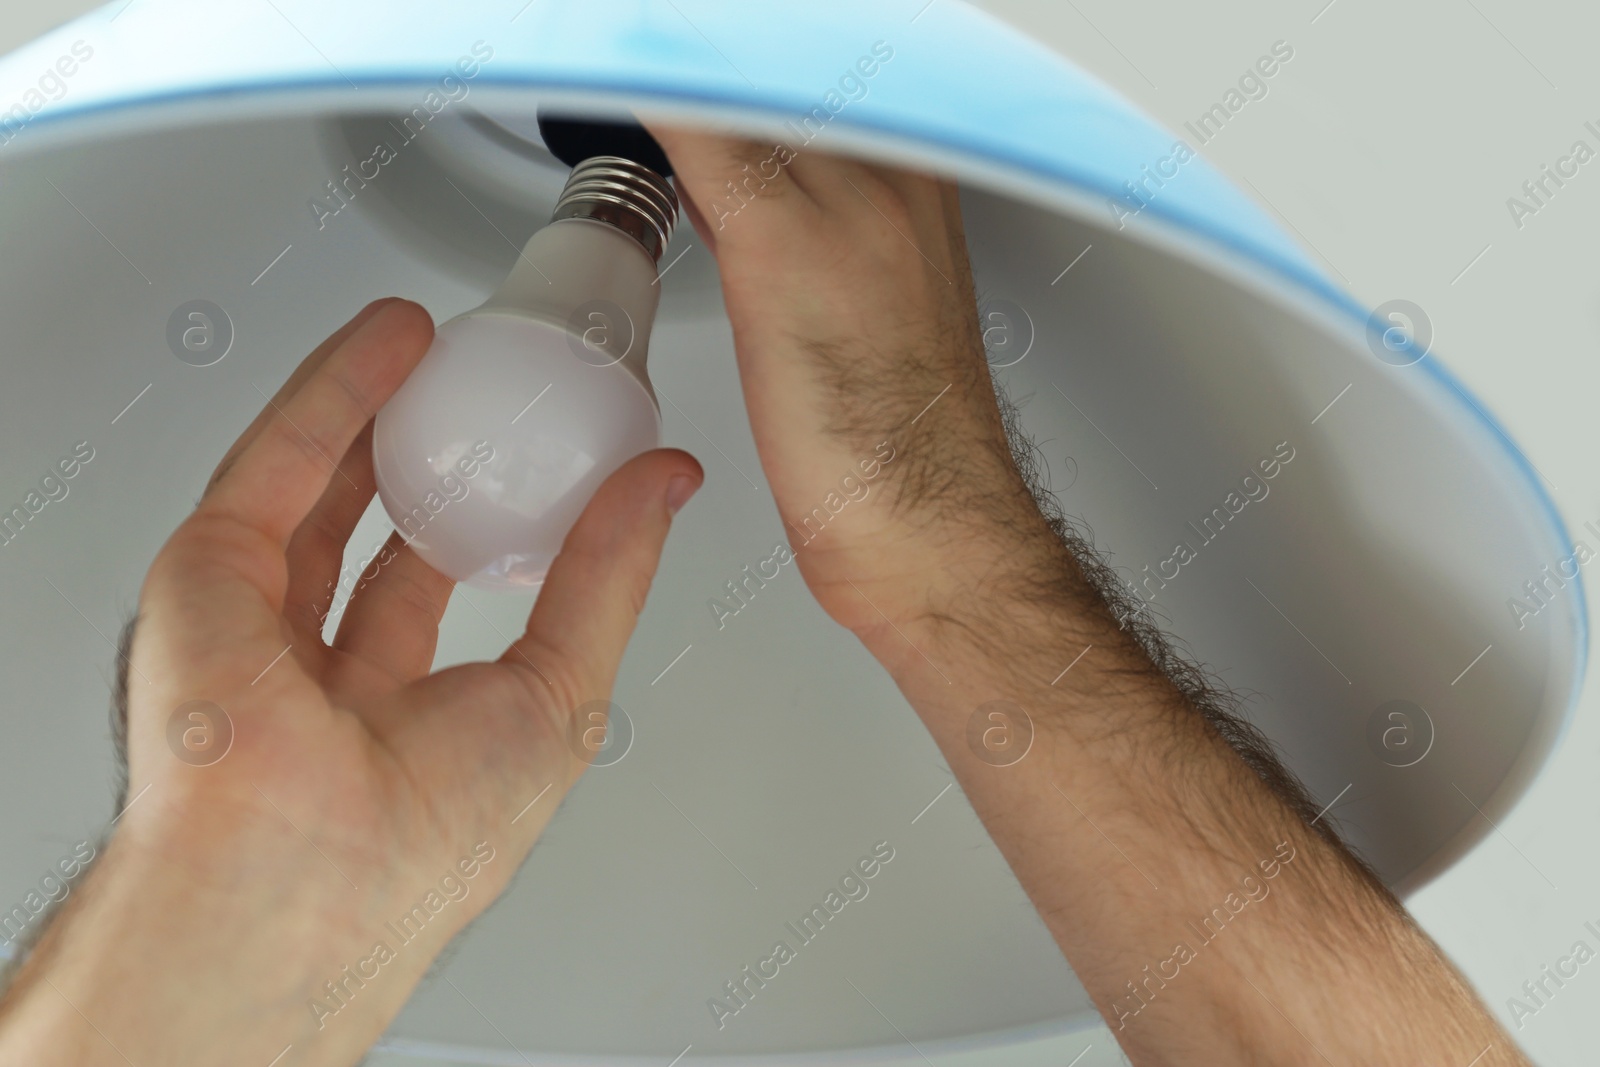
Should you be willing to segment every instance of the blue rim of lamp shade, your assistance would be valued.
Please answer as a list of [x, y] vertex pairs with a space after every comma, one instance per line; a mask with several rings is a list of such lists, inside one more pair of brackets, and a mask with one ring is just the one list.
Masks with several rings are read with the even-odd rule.
[[[479, 40], [495, 51], [471, 82], [471, 93], [512, 105], [529, 95], [623, 108], [646, 99], [661, 115], [733, 120], [773, 131], [822, 104], [825, 93], [881, 40], [895, 55], [829, 123], [829, 136], [882, 157], [945, 166], [986, 185], [1106, 227], [1108, 199], [1126, 199], [1125, 183], [1170, 152], [1179, 139], [1089, 74], [964, 0], [812, 0], [774, 15], [746, 5], [706, 0], [531, 0], [473, 0], [445, 5], [429, 0], [219, 5], [212, 0], [116, 0], [0, 60], [0, 112], [79, 38], [96, 49], [59, 101], [46, 104], [0, 152], [0, 162], [62, 143], [212, 119], [321, 114], [353, 107], [407, 109]], [[1322, 324], [1366, 329], [1370, 311], [1337, 286], [1264, 211], [1199, 156], [1184, 164], [1121, 232], [1191, 261]], [[1538, 503], [1556, 559], [1570, 553], [1572, 541], [1557, 507], [1508, 433], [1430, 351], [1417, 365], [1429, 393], [1495, 443]], [[1565, 710], [1528, 739], [1541, 765], [1570, 726], [1587, 661], [1588, 618], [1581, 574], [1571, 582], [1573, 663]], [[1508, 808], [1532, 781], [1525, 761], [1501, 785], [1485, 809]], [[761, 59], [736, 67], [728, 52]]]

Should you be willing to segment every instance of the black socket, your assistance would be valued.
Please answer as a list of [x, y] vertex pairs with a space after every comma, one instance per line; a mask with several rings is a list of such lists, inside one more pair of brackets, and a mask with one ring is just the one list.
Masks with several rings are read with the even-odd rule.
[[561, 161], [571, 167], [596, 156], [618, 156], [649, 168], [664, 177], [672, 177], [672, 166], [662, 148], [644, 127], [636, 122], [603, 121], [557, 116], [541, 112], [538, 121], [541, 134], [548, 149]]

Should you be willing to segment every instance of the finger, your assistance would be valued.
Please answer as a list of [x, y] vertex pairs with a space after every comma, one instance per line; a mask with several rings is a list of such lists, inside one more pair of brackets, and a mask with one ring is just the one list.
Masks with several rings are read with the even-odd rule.
[[715, 258], [718, 250], [716, 233], [706, 220], [693, 199], [683, 194], [681, 201], [685, 215], [687, 216], [694, 230]]
[[319, 637], [323, 628], [322, 623], [337, 593], [345, 549], [356, 526], [376, 493], [371, 443], [373, 427], [370, 421], [343, 455], [337, 474], [290, 540], [286, 555], [290, 576], [283, 614], [293, 626], [310, 636]]
[[338, 629], [333, 647], [368, 664], [401, 685], [430, 673], [437, 644], [438, 628], [454, 588], [454, 582], [431, 567], [395, 531], [361, 574]]
[[328, 356], [283, 403], [271, 402], [272, 415], [229, 467], [222, 471], [201, 503], [200, 511], [231, 518], [284, 546], [324, 492], [337, 468], [333, 457], [340, 457], [425, 353], [433, 337], [433, 324], [425, 309], [407, 301], [395, 301], [379, 309]]
[[742, 255], [768, 260], [792, 252], [793, 242], [824, 232], [849, 233], [890, 229], [897, 246], [919, 254], [947, 284], [956, 262], [950, 250], [944, 193], [938, 180], [918, 173], [868, 163], [807, 148], [776, 145], [730, 136], [668, 127], [650, 128], [672, 159], [686, 212], [700, 235], [718, 256], [730, 237]]
[[282, 406], [322, 364], [331, 353], [348, 339], [351, 334], [385, 306], [400, 298], [388, 297], [368, 304], [350, 320], [319, 345], [297, 368], [229, 449], [214, 471], [208, 485], [214, 484], [242, 450], [257, 436], [260, 430], [275, 413], [274, 406]]
[[517, 668], [534, 668], [549, 685], [553, 676], [577, 689], [563, 695], [579, 701], [607, 696], [653, 579], [674, 512], [683, 505], [703, 481], [703, 471], [695, 459], [682, 451], [661, 449], [633, 458], [603, 483], [567, 537], [546, 578], [525, 632], [499, 660]]
[[[784, 202], [788, 210], [801, 212], [803, 216], [816, 209], [789, 169], [794, 157], [788, 148], [772, 143], [665, 126], [648, 126], [673, 163], [678, 191], [691, 203], [702, 219], [696, 228], [710, 243], [719, 244], [730, 230], [734, 219], [743, 217], [747, 210], [758, 216], [769, 214], [755, 210], [760, 201]], [[740, 227], [754, 238], [757, 227]]]
[[691, 202], [710, 224], [711, 233], [718, 235], [743, 208], [762, 198], [782, 199], [799, 191], [817, 207], [846, 211], [884, 201], [903, 200], [919, 223], [937, 220], [943, 211], [937, 182], [914, 172], [876, 165], [812, 149], [800, 141], [772, 142], [673, 127], [650, 128], [673, 162], [681, 187], [688, 186]]
[[[927, 209], [929, 215], [923, 223], [930, 245], [940, 250], [939, 261], [948, 265], [949, 276], [962, 294], [973, 292], [974, 281], [961, 206], [959, 187], [954, 181], [928, 178], [926, 183], [933, 197]], [[963, 302], [960, 306], [964, 317], [967, 309]]]

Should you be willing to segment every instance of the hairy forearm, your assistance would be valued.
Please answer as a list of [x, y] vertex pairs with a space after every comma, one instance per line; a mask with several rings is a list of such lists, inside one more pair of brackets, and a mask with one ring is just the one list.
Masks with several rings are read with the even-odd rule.
[[[1152, 663], [1150, 647], [1118, 623], [1071, 552], [1054, 531], [1021, 531], [1012, 523], [1004, 535], [958, 554], [970, 563], [940, 569], [921, 622], [863, 627], [860, 632], [925, 720], [975, 808], [1113, 1030], [1137, 1064], [1391, 1062], [1518, 1064], [1526, 1062], [1445, 958], [1391, 896], [1309, 811], [1303, 795], [1252, 731], [1197, 694], [1185, 693]], [[983, 731], [1002, 744], [991, 751]]]
[[[1033, 454], [993, 389], [954, 185], [816, 154], [803, 154], [763, 181], [761, 201], [731, 226], [716, 210], [727, 184], [771, 156], [770, 145], [665, 129], [657, 131], [718, 259], [755, 440], [807, 584], [830, 617], [861, 637], [921, 714], [994, 838], [1118, 1036], [1141, 1064], [1322, 1062], [1458, 1063], [1499, 1064], [1522, 1062], [1460, 979], [1388, 894], [1319, 826], [1292, 782], [1233, 719], [1187, 696], [1182, 665], [1124, 632], [1099, 597], [1091, 557], [1081, 566], [1029, 490]], [[980, 758], [990, 711], [1021, 720], [1021, 708], [1038, 736], [1020, 762]], [[1227, 917], [1222, 933], [1144, 985], [1215, 907]], [[1260, 898], [1232, 911], [1246, 875]]]

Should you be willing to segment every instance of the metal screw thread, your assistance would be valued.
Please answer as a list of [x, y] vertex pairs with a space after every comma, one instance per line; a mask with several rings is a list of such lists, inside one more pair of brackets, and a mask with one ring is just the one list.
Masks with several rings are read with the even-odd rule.
[[574, 169], [554, 209], [552, 221], [576, 218], [586, 218], [606, 223], [636, 239], [655, 262], [659, 262], [671, 238], [679, 216], [679, 200], [670, 183], [651, 169], [621, 157], [597, 156], [584, 161]]

